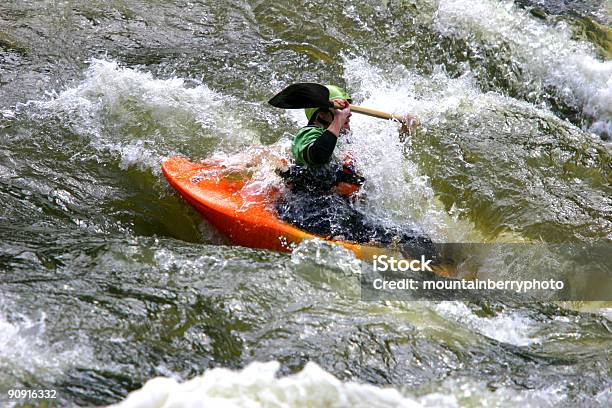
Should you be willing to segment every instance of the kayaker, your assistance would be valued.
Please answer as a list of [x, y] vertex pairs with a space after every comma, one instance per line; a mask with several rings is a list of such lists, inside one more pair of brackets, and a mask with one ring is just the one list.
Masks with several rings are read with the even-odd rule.
[[[365, 180], [362, 176], [355, 171], [351, 159], [346, 157], [343, 163], [335, 157], [334, 152], [338, 139], [345, 136], [350, 130], [350, 110], [351, 96], [339, 86], [326, 85], [329, 91], [329, 99], [343, 107], [338, 109], [329, 109], [309, 108], [304, 110], [309, 123], [299, 130], [293, 139], [291, 150], [294, 161], [287, 170], [279, 173], [285, 180], [289, 191], [278, 200], [276, 207], [279, 217], [285, 221], [312, 233], [334, 239], [351, 241], [361, 243], [372, 242], [389, 244], [393, 242], [419, 244], [430, 247], [431, 242], [428, 238], [413, 231], [396, 228], [387, 228], [370, 221], [366, 215], [354, 207], [351, 199]], [[405, 124], [400, 131], [406, 132], [410, 129]], [[415, 121], [414, 117], [408, 116], [408, 124]]]

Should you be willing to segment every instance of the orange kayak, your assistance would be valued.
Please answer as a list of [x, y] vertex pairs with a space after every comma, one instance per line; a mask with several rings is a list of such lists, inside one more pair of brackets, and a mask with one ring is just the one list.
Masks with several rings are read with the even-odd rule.
[[[162, 169], [165, 176], [174, 189], [186, 200], [211, 224], [234, 244], [247, 247], [289, 252], [305, 238], [318, 238], [342, 246], [354, 252], [359, 259], [371, 260], [374, 255], [400, 253], [390, 248], [372, 244], [363, 244], [341, 241], [333, 241], [301, 230], [277, 218], [272, 210], [277, 191], [270, 191], [246, 194], [243, 189], [251, 177], [249, 169], [245, 167], [240, 168], [228, 166], [216, 161], [192, 162], [182, 157], [172, 157], [163, 162]], [[448, 275], [447, 271], [438, 271], [443, 275]]]

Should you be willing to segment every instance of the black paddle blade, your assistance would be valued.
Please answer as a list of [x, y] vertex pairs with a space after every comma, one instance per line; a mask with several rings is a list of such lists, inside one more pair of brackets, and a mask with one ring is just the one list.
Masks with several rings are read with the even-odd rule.
[[334, 105], [329, 100], [329, 90], [323, 85], [315, 83], [298, 83], [288, 86], [268, 101], [273, 106], [286, 109], [315, 108], [326, 108]]

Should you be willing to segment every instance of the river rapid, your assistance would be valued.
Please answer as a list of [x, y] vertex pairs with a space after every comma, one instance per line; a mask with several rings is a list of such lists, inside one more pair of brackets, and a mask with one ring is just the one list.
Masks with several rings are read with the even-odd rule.
[[[522, 302], [520, 297], [480, 297], [451, 301], [361, 301], [358, 280], [361, 265], [351, 252], [317, 241], [302, 242], [291, 255], [231, 246], [168, 186], [160, 167], [164, 158], [179, 154], [197, 160], [208, 158], [262, 157], [252, 188], [279, 183], [268, 157], [287, 158], [290, 137], [305, 121], [301, 111], [280, 111], [265, 102], [290, 82], [335, 83], [347, 88], [358, 104], [388, 112], [417, 114], [423, 124], [408, 138], [399, 140], [397, 124], [353, 114], [350, 150], [360, 171], [367, 177], [363, 210], [385, 223], [410, 225], [427, 233], [437, 242], [609, 244], [612, 237], [611, 139], [612, 135], [612, 6], [606, 1], [517, 0], [279, 1], [3, 0], [0, 9], [0, 406], [104, 406], [108, 404], [158, 406], [167, 398], [179, 407], [198, 401], [206, 406], [471, 407], [611, 406], [612, 301]], [[10, 399], [9, 389], [56, 389], [55, 400]], [[511, 272], [494, 264], [470, 278], [503, 277]], [[609, 280], [584, 282], [584, 286], [611, 288]], [[536, 269], [519, 278], [540, 278]], [[128, 393], [146, 386], [126, 401]]]

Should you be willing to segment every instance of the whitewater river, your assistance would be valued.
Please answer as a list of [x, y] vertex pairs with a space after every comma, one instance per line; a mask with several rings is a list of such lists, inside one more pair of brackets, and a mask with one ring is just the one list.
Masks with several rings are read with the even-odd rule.
[[[266, 1], [94, 0], [3, 0], [0, 4], [0, 406], [103, 406], [170, 399], [180, 408], [194, 399], [209, 406], [333, 407], [424, 406], [433, 407], [612, 406], [612, 296], [561, 302], [523, 302], [519, 296], [479, 296], [451, 301], [361, 301], [357, 280], [362, 266], [351, 253], [315, 240], [303, 243], [291, 254], [232, 247], [170, 188], [159, 168], [163, 159], [177, 154], [193, 158], [262, 157], [252, 189], [278, 182], [269, 158], [286, 157], [291, 134], [306, 122], [302, 112], [274, 109], [265, 101], [291, 82], [335, 83], [347, 88], [359, 104], [385, 111], [417, 114], [423, 125], [407, 139], [398, 139], [397, 124], [353, 114], [352, 151], [359, 170], [367, 177], [363, 210], [382, 221], [421, 229], [438, 242], [609, 244], [612, 239], [612, 22], [610, 2], [545, 0]], [[487, 268], [465, 272], [472, 278], [503, 278], [511, 272], [502, 263], [490, 262]], [[11, 399], [10, 390], [54, 390], [56, 399]], [[573, 283], [592, 291], [610, 290], [610, 273]], [[531, 252], [521, 261], [527, 263], [548, 258]], [[538, 268], [513, 278], [541, 278]], [[127, 394], [146, 386], [129, 400]]]

